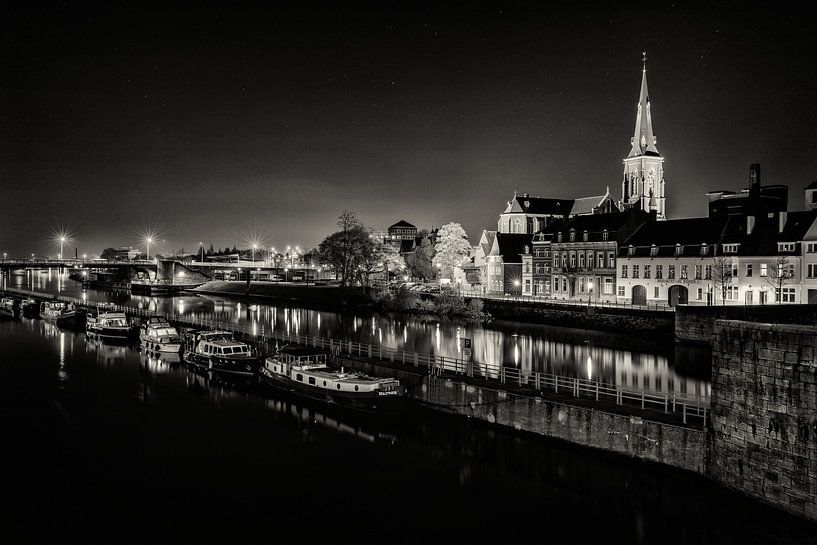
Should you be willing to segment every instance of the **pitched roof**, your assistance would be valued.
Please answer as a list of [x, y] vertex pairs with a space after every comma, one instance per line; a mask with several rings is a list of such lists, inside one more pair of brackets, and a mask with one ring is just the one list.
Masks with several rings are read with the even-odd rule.
[[526, 245], [529, 252], [531, 247], [532, 235], [528, 234], [512, 234], [496, 233], [496, 241], [498, 246], [499, 252], [502, 257], [505, 264], [512, 263], [521, 263], [521, 255], [525, 250]]
[[[676, 245], [681, 244], [681, 256], [691, 257], [700, 255], [700, 251], [703, 244], [713, 247], [722, 240], [727, 222], [725, 219], [704, 217], [705, 218], [688, 218], [644, 223], [630, 236], [624, 240], [618, 251], [621, 256], [629, 256], [642, 257], [651, 255], [652, 245], [656, 247], [657, 256], [665, 257], [676, 256]], [[629, 253], [629, 246], [634, 246], [634, 253]]]
[[401, 220], [396, 223], [388, 227], [390, 228], [387, 229], [398, 228], [411, 228], [416, 229], [416, 226], [405, 221], [405, 220]]
[[812, 190], [817, 189], [817, 180], [816, 180], [812, 182], [804, 189], [808, 190]]
[[817, 218], [817, 211], [813, 210], [803, 211], [789, 212], [783, 229], [778, 236], [778, 241], [783, 242], [793, 242], [802, 241], [808, 231], [814, 223]]
[[[615, 213], [584, 215], [576, 216], [564, 223], [558, 231], [564, 235], [568, 234], [572, 231], [579, 233], [588, 232], [589, 240], [602, 240], [602, 234], [605, 230], [609, 233], [618, 231], [624, 225], [633, 218], [633, 212], [627, 213], [613, 212]], [[647, 214], [642, 213], [646, 220]], [[568, 242], [568, 240], [563, 238], [563, 242]]]
[[524, 213], [538, 215], [566, 215], [570, 213], [573, 205], [573, 199], [559, 199], [551, 198], [531, 197], [527, 195], [517, 196], [515, 194], [511, 201], [509, 201], [503, 213]]

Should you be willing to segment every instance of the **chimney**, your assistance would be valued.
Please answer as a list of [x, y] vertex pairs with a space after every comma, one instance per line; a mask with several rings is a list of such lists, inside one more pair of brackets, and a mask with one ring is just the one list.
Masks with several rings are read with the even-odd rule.
[[761, 179], [761, 168], [759, 163], [752, 163], [750, 166], [750, 185], [749, 192], [750, 198], [754, 201], [758, 199], [760, 195]]
[[778, 232], [781, 233], [783, 232], [785, 225], [787, 221], [787, 213], [786, 211], [783, 211], [779, 212], [779, 227]]

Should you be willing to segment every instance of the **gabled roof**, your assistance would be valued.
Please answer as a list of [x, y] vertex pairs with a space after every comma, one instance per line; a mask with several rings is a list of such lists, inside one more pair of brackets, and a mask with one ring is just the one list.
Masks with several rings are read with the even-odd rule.
[[505, 264], [512, 263], [521, 263], [521, 255], [525, 250], [526, 245], [529, 252], [531, 247], [532, 235], [528, 234], [512, 234], [496, 233], [496, 246], [498, 249], [499, 255], [501, 255]]
[[787, 219], [783, 230], [778, 234], [778, 242], [798, 242], [803, 240], [806, 234], [817, 219], [817, 211], [813, 210], [806, 211], [788, 212]]
[[503, 213], [524, 213], [536, 215], [566, 215], [570, 213], [573, 205], [573, 200], [569, 199], [558, 199], [550, 198], [532, 197], [525, 195], [519, 196], [515, 195], [508, 203]]
[[817, 189], [817, 180], [816, 180], [812, 182], [804, 189], [809, 190], [813, 190]]
[[388, 227], [390, 228], [387, 229], [398, 228], [409, 228], [416, 229], [416, 226], [405, 221], [405, 220], [401, 220], [396, 223]]

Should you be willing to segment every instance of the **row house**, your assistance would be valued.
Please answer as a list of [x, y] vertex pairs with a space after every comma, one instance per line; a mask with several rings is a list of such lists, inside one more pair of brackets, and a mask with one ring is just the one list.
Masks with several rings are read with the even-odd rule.
[[596, 301], [612, 302], [616, 300], [616, 260], [619, 244], [628, 237], [642, 224], [649, 221], [655, 221], [655, 213], [649, 213], [639, 210], [632, 210], [622, 213], [600, 214], [573, 218], [556, 231], [550, 243], [552, 263], [550, 297], [557, 300]]
[[523, 234], [509, 234], [492, 231], [484, 231], [479, 243], [476, 248], [476, 254], [474, 258], [474, 266], [480, 269], [480, 276], [481, 292], [486, 295], [520, 294], [522, 289], [522, 255], [530, 253], [531, 236]]
[[553, 265], [553, 261], [551, 245], [553, 239], [564, 224], [563, 219], [551, 223], [542, 230], [533, 235], [530, 251], [522, 254], [522, 294], [527, 296], [550, 297]]

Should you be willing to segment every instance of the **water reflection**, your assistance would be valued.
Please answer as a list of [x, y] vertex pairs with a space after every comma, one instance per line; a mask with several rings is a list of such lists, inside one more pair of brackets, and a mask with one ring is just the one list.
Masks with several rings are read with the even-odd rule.
[[[262, 335], [274, 330], [295, 334], [316, 335], [371, 344], [400, 351], [425, 353], [452, 358], [461, 358], [460, 338], [472, 338], [472, 356], [476, 368], [487, 372], [486, 366], [510, 365], [531, 372], [536, 371], [599, 381], [659, 394], [695, 395], [709, 397], [709, 354], [707, 350], [685, 347], [664, 346], [648, 339], [600, 332], [576, 330], [509, 322], [494, 322], [486, 326], [470, 324], [464, 325], [401, 315], [378, 314], [367, 316], [255, 302], [246, 303], [221, 297], [186, 295], [174, 297], [160, 297], [88, 290], [88, 300], [109, 300], [156, 312], [198, 317], [226, 324], [249, 324], [254, 333]], [[33, 277], [35, 289], [58, 290], [67, 294], [78, 295], [83, 291], [79, 284], [60, 274], [29, 273], [9, 277], [10, 285], [23, 287]]]

